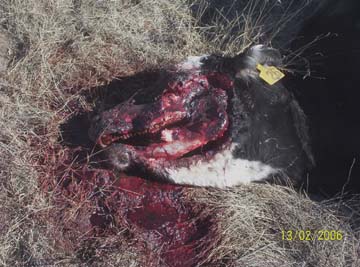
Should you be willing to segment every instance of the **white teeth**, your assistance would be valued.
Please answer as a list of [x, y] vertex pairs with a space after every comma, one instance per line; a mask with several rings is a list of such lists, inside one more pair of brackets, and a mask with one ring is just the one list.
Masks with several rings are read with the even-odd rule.
[[128, 139], [136, 136], [140, 136], [145, 134], [149, 132], [149, 130], [144, 130], [146, 131], [131, 133], [122, 135], [120, 138], [123, 139]]

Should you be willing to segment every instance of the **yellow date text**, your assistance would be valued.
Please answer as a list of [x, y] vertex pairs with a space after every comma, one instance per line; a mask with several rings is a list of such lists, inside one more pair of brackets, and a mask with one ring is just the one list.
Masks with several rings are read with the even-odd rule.
[[339, 241], [343, 240], [343, 232], [338, 230], [282, 230], [281, 232], [281, 236], [282, 240], [289, 241]]

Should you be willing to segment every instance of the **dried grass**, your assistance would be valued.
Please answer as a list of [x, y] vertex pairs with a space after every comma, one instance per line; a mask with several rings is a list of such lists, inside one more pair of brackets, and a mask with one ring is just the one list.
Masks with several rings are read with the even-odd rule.
[[[247, 266], [251, 267], [270, 266], [290, 266], [294, 267], [307, 266], [330, 267], [351, 266], [355, 267], [360, 264], [359, 254], [360, 244], [358, 237], [349, 224], [350, 216], [346, 217], [340, 216], [341, 208], [332, 201], [317, 203], [311, 200], [305, 195], [300, 194], [291, 188], [266, 184], [253, 184], [227, 190], [207, 189], [198, 189], [188, 193], [198, 203], [206, 203], [210, 208], [203, 213], [217, 214], [220, 224], [217, 228], [219, 239], [214, 242], [214, 248], [211, 248], [207, 261], [216, 262], [218, 266], [226, 259], [233, 264], [223, 266]], [[293, 231], [294, 236], [296, 231], [311, 231], [311, 236], [314, 240], [305, 241], [303, 235], [292, 241], [282, 239], [282, 231], [289, 231]], [[315, 234], [320, 230], [339, 231], [343, 234], [342, 240], [317, 240], [319, 234]]]
[[[65, 152], [58, 148], [59, 124], [79, 110], [91, 110], [92, 106], [79, 92], [104, 84], [116, 77], [130, 75], [134, 73], [175, 63], [189, 55], [218, 52], [229, 54], [236, 54], [252, 43], [258, 41], [259, 34], [250, 13], [226, 24], [219, 21], [221, 16], [213, 19], [213, 25], [198, 27], [185, 1], [153, 0], [134, 1], [68, 0], [41, 0], [37, 1], [9, 0], [0, 3], [0, 26], [5, 29], [8, 40], [8, 56], [10, 60], [7, 70], [0, 74], [0, 221], [0, 266], [30, 266], [44, 264], [52, 266], [78, 266], [80, 256], [67, 252], [56, 237], [62, 237], [61, 229], [49, 219], [59, 211], [52, 199], [52, 192], [45, 194], [38, 185], [39, 178], [50, 176], [50, 171]], [[283, 266], [310, 266], [301, 264], [306, 260], [323, 264], [314, 266], [343, 266], [334, 264], [349, 262], [357, 256], [358, 242], [351, 233], [349, 227], [329, 211], [292, 191], [265, 185], [249, 185], [232, 191], [198, 190], [192, 196], [199, 201], [209, 201], [214, 209], [222, 210], [221, 228], [223, 238], [218, 241], [219, 246], [212, 252], [210, 262], [226, 257], [235, 258], [239, 266], [264, 266], [265, 258], [269, 264]], [[303, 227], [339, 227], [348, 233], [346, 241], [342, 243], [286, 243], [279, 240], [279, 229], [297, 229]], [[109, 266], [139, 266], [139, 255], [122, 243], [113, 253], [107, 254], [98, 265]], [[241, 24], [244, 30], [241, 36], [229, 35], [230, 29]], [[121, 241], [112, 238], [98, 240], [103, 246]], [[70, 217], [78, 214], [75, 207], [67, 211]], [[210, 31], [214, 37], [210, 43], [206, 38]], [[326, 262], [327, 252], [332, 255], [331, 262]]]
[[[1, 80], [0, 103], [0, 143], [1, 157], [0, 164], [2, 189], [0, 194], [2, 215], [0, 265], [18, 265], [35, 263], [39, 260], [52, 263], [60, 262], [68, 263], [76, 259], [76, 255], [65, 254], [54, 241], [53, 237], [59, 229], [48, 223], [56, 208], [52, 206], [51, 195], [46, 195], [40, 191], [37, 181], [39, 177], [47, 177], [50, 165], [45, 169], [38, 165], [45, 161], [49, 164], [60, 164], [53, 160], [63, 153], [62, 150], [50, 155], [52, 148], [57, 146], [59, 124], [80, 109], [87, 110], [92, 107], [77, 92], [102, 84], [118, 76], [130, 75], [136, 72], [172, 63], [190, 54], [198, 53], [204, 45], [199, 34], [193, 30], [191, 13], [182, 2], [158, 1], [116, 1], [30, 1], [15, 0], [0, 3], [0, 15], [2, 24], [10, 35], [12, 44], [9, 48], [13, 61]], [[75, 207], [69, 214], [77, 213]], [[118, 259], [123, 258], [123, 250]], [[76, 103], [75, 107], [68, 103]]]

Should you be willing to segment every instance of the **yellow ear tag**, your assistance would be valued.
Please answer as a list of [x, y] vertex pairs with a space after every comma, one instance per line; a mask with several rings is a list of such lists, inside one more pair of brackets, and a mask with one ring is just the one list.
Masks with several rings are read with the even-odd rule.
[[260, 78], [261, 78], [270, 85], [273, 85], [284, 77], [285, 77], [285, 74], [280, 71], [280, 70], [273, 66], [266, 66], [259, 64], [258, 63], [256, 67], [260, 72]]

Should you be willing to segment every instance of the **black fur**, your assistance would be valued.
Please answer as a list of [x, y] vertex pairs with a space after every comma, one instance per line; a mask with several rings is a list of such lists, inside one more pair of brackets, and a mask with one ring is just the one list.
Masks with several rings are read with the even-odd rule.
[[259, 73], [256, 69], [256, 63], [265, 65], [281, 67], [281, 55], [276, 49], [258, 46], [256, 49], [252, 48], [233, 58], [223, 58], [216, 56], [210, 56], [205, 62], [204, 70], [213, 68], [218, 71], [230, 73], [235, 79], [235, 86], [231, 102], [231, 127], [230, 131], [232, 140], [237, 146], [234, 152], [234, 157], [244, 159], [260, 161], [282, 170], [281, 177], [299, 183], [305, 178], [307, 170], [315, 164], [311, 151], [305, 114], [292, 94], [279, 82], [273, 85], [269, 85], [259, 77]]

